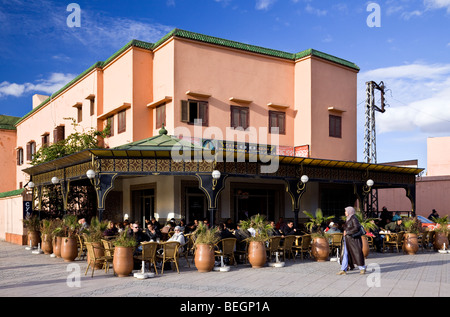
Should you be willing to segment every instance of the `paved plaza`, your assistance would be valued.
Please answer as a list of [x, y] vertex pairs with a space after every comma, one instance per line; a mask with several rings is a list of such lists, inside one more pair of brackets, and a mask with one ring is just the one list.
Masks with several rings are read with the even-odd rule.
[[202, 297], [235, 299], [244, 298], [254, 298], [259, 300], [263, 298], [322, 297], [450, 297], [450, 254], [442, 254], [432, 251], [420, 251], [415, 255], [406, 255], [402, 253], [371, 253], [366, 262], [368, 269], [367, 275], [360, 275], [358, 270], [352, 271], [345, 276], [338, 276], [339, 264], [330, 261], [320, 263], [307, 259], [287, 260], [284, 268], [265, 267], [260, 269], [253, 269], [248, 265], [233, 266], [229, 272], [220, 272], [198, 273], [195, 266], [188, 267], [184, 258], [180, 260], [180, 274], [171, 270], [165, 270], [163, 274], [141, 281], [132, 276], [120, 278], [113, 276], [112, 268], [108, 274], [98, 269], [92, 279], [89, 272], [85, 277], [86, 260], [78, 260], [68, 263], [59, 258], [55, 258], [42, 254], [34, 254], [24, 247], [0, 241], [0, 297], [175, 297], [198, 298]]

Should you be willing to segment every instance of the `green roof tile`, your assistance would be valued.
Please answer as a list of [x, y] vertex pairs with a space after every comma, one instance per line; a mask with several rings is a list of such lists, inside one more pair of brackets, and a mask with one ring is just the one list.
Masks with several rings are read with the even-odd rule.
[[22, 194], [24, 190], [24, 188], [20, 189], [12, 191], [4, 192], [0, 193], [0, 198], [4, 198], [8, 197], [17, 196]]
[[3, 115], [0, 115], [0, 129], [9, 130], [16, 130], [15, 123], [22, 118], [19, 117]]

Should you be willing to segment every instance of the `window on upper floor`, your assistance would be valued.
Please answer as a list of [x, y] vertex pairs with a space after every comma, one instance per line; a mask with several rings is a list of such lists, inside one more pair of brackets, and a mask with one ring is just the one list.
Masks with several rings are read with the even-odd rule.
[[157, 129], [162, 128], [162, 126], [166, 124], [165, 119], [166, 121], [166, 111], [165, 113], [166, 108], [165, 104], [163, 104], [157, 107], [156, 108], [156, 118], [155, 122], [156, 126], [155, 128]]
[[238, 128], [240, 127], [244, 129], [244, 130], [248, 128], [249, 126], [249, 108], [247, 107], [234, 106], [230, 106], [231, 110], [231, 123], [230, 123], [232, 128]]
[[342, 117], [340, 116], [333, 115], [329, 115], [329, 136], [332, 137], [338, 138], [342, 138]]
[[30, 161], [34, 158], [34, 156], [36, 153], [36, 145], [35, 141], [31, 141], [27, 143], [27, 160]]
[[109, 134], [108, 132], [107, 136], [110, 137], [114, 136], [114, 115], [109, 117], [105, 120], [105, 128], [109, 128]]
[[273, 132], [272, 131], [273, 128], [278, 128], [278, 134], [285, 134], [286, 132], [286, 116], [285, 112], [275, 111], [269, 111], [269, 133], [275, 133], [275, 131]]
[[17, 165], [22, 165], [24, 162], [24, 153], [23, 148], [18, 148], [16, 153], [17, 157]]
[[77, 123], [78, 123], [82, 122], [82, 118], [83, 114], [82, 109], [82, 104], [80, 103], [76, 105], [77, 113]]
[[42, 147], [46, 147], [49, 146], [49, 133], [47, 132], [43, 134], [42, 137]]
[[95, 113], [95, 97], [89, 99], [90, 101], [90, 116], [93, 116]]
[[126, 110], [121, 110], [123, 111], [118, 112], [118, 134], [122, 133], [126, 131]]
[[53, 143], [57, 143], [65, 139], [65, 127], [64, 125], [60, 125], [55, 128], [53, 132]]
[[204, 101], [194, 100], [181, 100], [181, 121], [190, 124], [194, 124], [197, 120], [201, 120], [203, 126], [208, 126], [208, 102]]

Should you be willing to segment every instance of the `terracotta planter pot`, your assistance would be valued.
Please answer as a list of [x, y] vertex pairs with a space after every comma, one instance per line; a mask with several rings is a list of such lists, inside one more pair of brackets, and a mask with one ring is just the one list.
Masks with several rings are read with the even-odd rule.
[[362, 242], [362, 249], [364, 257], [365, 258], [367, 258], [369, 255], [370, 251], [370, 247], [366, 236], [362, 236], [361, 238]]
[[214, 254], [214, 250], [212, 246], [208, 244], [199, 244], [196, 246], [195, 253], [195, 265], [199, 273], [200, 272], [209, 272], [214, 268], [215, 260]]
[[31, 246], [34, 247], [38, 247], [38, 245], [41, 241], [40, 236], [40, 232], [38, 231], [29, 231], [27, 237], [28, 235], [27, 241], [27, 245], [29, 246], [31, 240]]
[[403, 249], [407, 254], [412, 255], [416, 254], [419, 249], [418, 237], [417, 234], [410, 233], [406, 233], [404, 237]]
[[252, 241], [249, 243], [248, 250], [248, 260], [249, 262], [252, 266], [252, 268], [262, 268], [265, 264], [267, 259], [265, 243], [263, 242], [256, 241]]
[[445, 242], [446, 249], [449, 249], [449, 242], [448, 235], [447, 233], [437, 232], [435, 233], [434, 242], [434, 248], [435, 250], [439, 250], [443, 249], [443, 246]]
[[53, 243], [53, 254], [58, 258], [62, 257], [61, 256], [61, 253], [62, 237], [55, 237]]
[[48, 234], [44, 234], [42, 237], [41, 248], [44, 253], [45, 254], [49, 255], [50, 254], [53, 252], [53, 246], [52, 239], [51, 235]]
[[328, 239], [321, 237], [315, 237], [317, 238], [313, 238], [313, 240], [311, 248], [311, 252], [313, 256], [317, 262], [323, 262], [328, 260], [330, 250], [329, 249], [329, 244]]
[[[102, 247], [102, 243], [98, 242], [93, 242], [92, 244], [94, 247], [94, 253], [96, 258], [103, 257], [105, 254], [104, 250]], [[103, 262], [96, 261], [95, 268], [96, 269], [102, 269], [103, 264], [101, 263]], [[88, 253], [86, 258], [88, 263], [90, 262], [90, 258]]]
[[71, 262], [75, 260], [78, 255], [78, 250], [77, 239], [74, 237], [64, 237], [62, 238], [61, 251], [61, 256], [64, 260], [66, 262]]
[[116, 246], [114, 250], [113, 265], [114, 272], [120, 277], [125, 277], [129, 276], [132, 272], [134, 265], [133, 252], [133, 248]]

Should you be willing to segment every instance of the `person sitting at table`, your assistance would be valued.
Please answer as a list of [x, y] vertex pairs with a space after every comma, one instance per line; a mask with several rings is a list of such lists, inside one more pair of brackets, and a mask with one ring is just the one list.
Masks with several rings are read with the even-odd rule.
[[232, 220], [231, 218], [227, 218], [226, 222], [225, 223], [225, 224], [228, 229], [229, 230], [231, 231], [236, 229], [236, 225]]
[[272, 228], [268, 233], [269, 236], [280, 236], [282, 235], [281, 231], [276, 228], [276, 225], [274, 221], [270, 221], [270, 224]]
[[220, 239], [231, 238], [235, 238], [235, 237], [232, 232], [228, 230], [225, 223], [221, 222], [218, 227], [218, 232]]
[[174, 234], [166, 241], [177, 241], [180, 243], [179, 252], [180, 253], [184, 251], [183, 245], [186, 243], [185, 240], [185, 238], [183, 232], [181, 232], [181, 228], [180, 226], [176, 226], [174, 229]]
[[107, 228], [104, 232], [104, 236], [108, 237], [112, 237], [118, 234], [118, 230], [115, 225], [114, 222], [110, 221]]
[[142, 249], [141, 242], [149, 241], [149, 240], [148, 236], [143, 233], [139, 226], [139, 223], [136, 222], [131, 224], [132, 232], [128, 234], [133, 237], [136, 241], [136, 250], [135, 252], [136, 254], [142, 252]]
[[236, 229], [234, 231], [234, 236], [237, 240], [237, 244], [238, 243], [250, 237], [252, 235], [247, 231], [249, 230], [242, 229], [239, 223], [236, 225]]
[[179, 224], [181, 232], [185, 233], [186, 229], [186, 223], [185, 219], [181, 219], [180, 222], [180, 226]]
[[155, 217], [152, 217], [151, 219], [151, 223], [153, 224], [156, 229], [160, 230], [162, 227], [162, 225], [157, 221]]
[[193, 222], [189, 223], [186, 227], [185, 229], [185, 233], [190, 233], [194, 232], [197, 228], [198, 224], [198, 220], [196, 219], [194, 219]]
[[338, 233], [341, 233], [341, 230], [339, 230], [338, 225], [336, 223], [332, 222], [331, 221], [328, 227], [328, 231], [327, 229], [326, 232], [328, 234]]
[[294, 222], [293, 221], [289, 221], [287, 224], [287, 225], [282, 232], [282, 236], [294, 235], [298, 235], [300, 234], [294, 226]]
[[396, 233], [400, 232], [405, 230], [403, 223], [402, 225], [402, 220], [403, 219], [399, 218], [395, 221], [391, 222], [385, 226], [385, 229], [391, 232]]
[[148, 223], [147, 227], [144, 231], [145, 234], [149, 237], [149, 241], [153, 241], [156, 242], [160, 240], [161, 238], [161, 234], [159, 230], [150, 222], [151, 223]]

